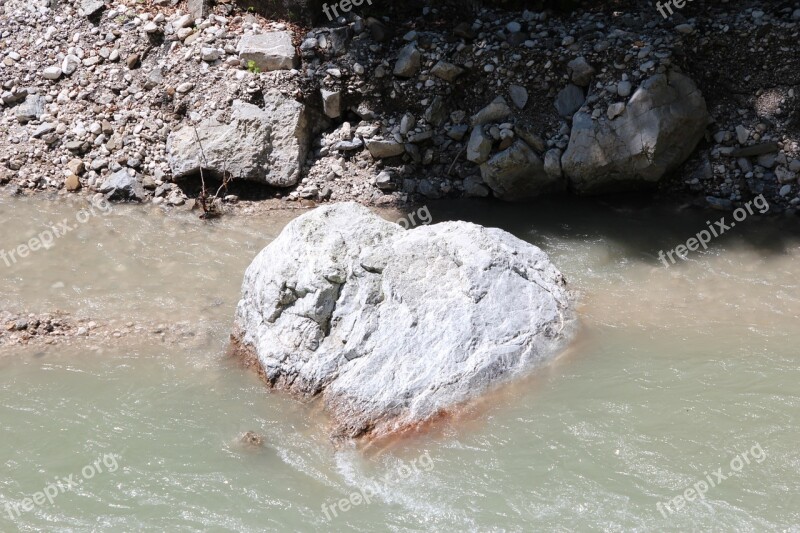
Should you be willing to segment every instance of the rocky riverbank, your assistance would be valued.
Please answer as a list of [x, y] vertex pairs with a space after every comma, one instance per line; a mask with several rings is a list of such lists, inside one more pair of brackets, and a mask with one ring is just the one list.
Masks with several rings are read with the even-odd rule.
[[370, 205], [395, 205], [446, 197], [475, 196], [517, 201], [548, 193], [600, 194], [651, 187], [724, 210], [764, 193], [773, 211], [797, 212], [800, 168], [797, 35], [800, 30], [800, 7], [790, 3], [698, 3], [665, 19], [647, 3], [621, 12], [601, 7], [564, 14], [542, 11], [468, 10], [443, 1], [402, 16], [388, 9], [384, 18], [360, 17], [356, 7], [343, 19], [315, 28], [265, 18], [226, 2], [189, 14], [200, 2], [103, 2], [99, 0], [1, 1], [0, 96], [0, 182], [9, 193], [102, 194], [112, 199], [152, 202], [167, 207], [189, 204], [200, 190], [200, 167], [212, 195], [224, 179], [217, 205], [251, 205], [249, 201], [314, 202], [354, 200]]

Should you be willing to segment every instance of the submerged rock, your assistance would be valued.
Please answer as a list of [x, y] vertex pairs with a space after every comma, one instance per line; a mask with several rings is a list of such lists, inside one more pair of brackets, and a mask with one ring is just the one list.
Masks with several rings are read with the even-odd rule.
[[407, 230], [384, 220], [358, 204], [346, 203], [321, 207], [294, 220], [252, 263], [245, 274], [233, 338], [240, 351], [256, 362], [266, 381], [273, 387], [287, 389], [304, 398], [321, 395], [334, 423], [333, 436], [346, 438], [379, 437], [411, 428], [449, 411], [497, 385], [552, 360], [566, 344], [573, 330], [573, 313], [564, 278], [541, 250], [504, 231], [463, 222], [448, 222]]

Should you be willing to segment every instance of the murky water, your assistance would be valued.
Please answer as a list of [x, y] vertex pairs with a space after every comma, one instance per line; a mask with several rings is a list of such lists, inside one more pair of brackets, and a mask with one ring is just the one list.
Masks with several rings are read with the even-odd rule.
[[[266, 391], [256, 378], [223, 357], [243, 272], [252, 258], [298, 211], [247, 218], [229, 217], [209, 225], [188, 214], [166, 217], [146, 208], [116, 206], [109, 215], [92, 216], [52, 244], [7, 267], [0, 259], [0, 309], [46, 312], [58, 308], [78, 315], [146, 324], [188, 322], [196, 333], [179, 346], [161, 343], [157, 336], [65, 347], [0, 348], [0, 531], [385, 531], [630, 531], [796, 531], [800, 525], [800, 239], [795, 221], [751, 218], [681, 264], [666, 269], [657, 259], [658, 250], [673, 248], [705, 228], [709, 213], [546, 200], [531, 206], [459, 203], [428, 206], [435, 222], [454, 217], [502, 227], [545, 249], [581, 295], [582, 335], [555, 364], [483, 401], [473, 411], [427, 435], [367, 453], [333, 449], [326, 437], [325, 419], [318, 409]], [[2, 198], [0, 202], [0, 250], [10, 250], [40, 233], [51, 222], [73, 219], [82, 205]], [[674, 498], [702, 482], [708, 485], [702, 497], [680, 506]], [[246, 430], [265, 436], [263, 448], [249, 448], [236, 440]], [[58, 493], [39, 505], [33, 495], [44, 490]], [[70, 477], [75, 484], [64, 490], [51, 483]]]

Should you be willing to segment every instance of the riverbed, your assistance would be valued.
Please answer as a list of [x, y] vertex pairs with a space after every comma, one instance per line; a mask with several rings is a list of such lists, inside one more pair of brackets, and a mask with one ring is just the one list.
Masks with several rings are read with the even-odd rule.
[[[284, 210], [205, 222], [188, 212], [166, 214], [159, 208], [119, 205], [79, 222], [75, 216], [85, 203], [0, 197], [0, 249], [11, 250], [66, 218], [75, 228], [9, 266], [0, 261], [0, 310], [38, 312], [62, 310], [75, 316], [140, 324], [146, 333], [117, 339], [76, 341], [69, 345], [0, 347], [0, 531], [55, 531], [561, 531], [798, 531], [800, 520], [800, 233], [795, 219], [751, 217], [685, 260], [667, 268], [658, 259], [659, 250], [672, 249], [724, 215], [633, 200], [626, 203], [547, 199], [525, 206], [472, 202], [429, 203], [432, 223], [455, 218], [500, 227], [544, 249], [578, 294], [582, 333], [553, 364], [489, 396], [458, 417], [415, 437], [368, 450], [335, 448], [328, 439], [322, 411], [267, 390], [256, 376], [225, 356], [244, 269], [300, 210]], [[22, 504], [51, 483], [72, 476], [75, 484], [41, 504]], [[159, 326], [181, 323], [186, 333], [181, 342], [163, 342]], [[248, 430], [264, 437], [261, 447], [240, 443], [239, 436]], [[686, 492], [703, 480], [709, 488], [690, 502]], [[404, 214], [383, 210], [384, 217], [397, 220]]]

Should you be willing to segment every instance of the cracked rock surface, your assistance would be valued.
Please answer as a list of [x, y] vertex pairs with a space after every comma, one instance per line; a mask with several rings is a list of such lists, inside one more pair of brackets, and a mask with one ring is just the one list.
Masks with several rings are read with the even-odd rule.
[[247, 356], [256, 358], [264, 378], [274, 387], [289, 390], [306, 399], [320, 394], [333, 423], [333, 438], [377, 438], [417, 426], [451, 410], [499, 384], [554, 359], [569, 340], [575, 323], [565, 280], [543, 251], [501, 230], [460, 222], [448, 222], [406, 230], [353, 203], [342, 203], [319, 208], [292, 221], [278, 238], [260, 253], [247, 270], [237, 311], [234, 339]]

